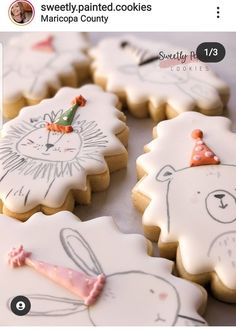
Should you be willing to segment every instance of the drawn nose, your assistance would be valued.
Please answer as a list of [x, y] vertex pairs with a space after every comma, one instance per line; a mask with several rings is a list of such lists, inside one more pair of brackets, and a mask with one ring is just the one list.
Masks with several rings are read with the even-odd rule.
[[225, 194], [214, 194], [214, 197], [221, 200], [222, 199], [225, 197]]
[[46, 149], [47, 152], [52, 146], [53, 148], [54, 144], [47, 143], [46, 145], [45, 143]]

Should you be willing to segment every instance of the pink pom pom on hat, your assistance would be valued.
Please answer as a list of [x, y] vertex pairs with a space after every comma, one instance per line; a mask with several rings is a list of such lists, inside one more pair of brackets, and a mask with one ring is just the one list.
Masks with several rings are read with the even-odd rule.
[[191, 135], [193, 139], [197, 140], [196, 141], [192, 154], [190, 162], [190, 167], [205, 165], [215, 165], [220, 164], [220, 160], [215, 154], [203, 141], [203, 133], [200, 129], [196, 129], [194, 130], [193, 130]]

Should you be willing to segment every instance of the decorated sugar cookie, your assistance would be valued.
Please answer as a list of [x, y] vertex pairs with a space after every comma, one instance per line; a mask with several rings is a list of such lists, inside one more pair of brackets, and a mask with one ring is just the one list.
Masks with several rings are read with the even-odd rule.
[[223, 108], [227, 102], [229, 97], [229, 87], [212, 72], [209, 66], [197, 60], [193, 53], [180, 47], [179, 48], [166, 44], [130, 36], [124, 36], [116, 38], [108, 38], [101, 41], [99, 45], [89, 52], [94, 61], [92, 65], [94, 79], [96, 83], [117, 94], [124, 103], [128, 105], [129, 110], [137, 117], [146, 117], [148, 114], [157, 122], [167, 118], [171, 118], [183, 112], [193, 110], [201, 112], [208, 115], [217, 115], [222, 114]]
[[177, 257], [177, 264], [180, 274], [184, 277], [202, 284], [210, 282], [213, 293], [221, 300], [229, 302], [236, 302], [236, 188], [235, 184], [236, 170], [236, 135], [230, 131], [230, 120], [222, 117], [209, 117], [193, 112], [182, 114], [177, 118], [158, 124], [155, 130], [156, 139], [146, 146], [147, 153], [137, 159], [138, 177], [142, 178], [133, 191], [133, 199], [135, 206], [143, 212], [143, 224], [147, 236], [158, 243], [162, 255], [171, 258]]
[[[147, 255], [147, 243], [143, 236], [135, 234], [124, 234], [120, 232], [111, 217], [102, 217], [83, 223], [76, 217], [68, 212], [64, 211], [51, 216], [46, 216], [41, 213], [34, 214], [25, 224], [2, 215], [0, 219], [0, 236], [1, 240], [0, 249], [0, 270], [1, 274], [0, 289], [1, 293], [0, 300], [1, 324], [6, 325], [73, 325], [92, 325], [97, 326], [118, 325], [150, 325], [154, 326], [173, 325], [202, 325], [207, 324], [197, 311], [203, 311], [206, 295], [205, 291], [198, 286], [171, 275], [173, 263], [165, 259], [154, 258]], [[23, 316], [15, 316], [11, 311], [11, 304], [14, 297], [22, 294], [30, 300], [31, 306], [29, 313]]]
[[50, 214], [63, 209], [72, 210], [75, 202], [86, 204], [90, 202], [91, 192], [104, 190], [108, 187], [110, 179], [109, 172], [124, 168], [127, 162], [127, 151], [123, 145], [127, 145], [128, 131], [123, 113], [116, 108], [119, 104], [116, 96], [112, 94], [103, 92], [100, 87], [93, 85], [86, 85], [78, 89], [66, 87], [61, 89], [52, 99], [46, 100], [37, 105], [21, 109], [19, 116], [4, 125], [0, 142], [0, 196], [3, 206], [2, 212], [24, 221], [33, 213], [40, 210], [47, 214]]
[[88, 47], [88, 43], [83, 34], [79, 33], [53, 32], [48, 33], [42, 32], [38, 33], [24, 33], [10, 40], [9, 44], [4, 49], [3, 78], [4, 92], [4, 116], [7, 118], [13, 118], [23, 106], [39, 103], [42, 99], [53, 96], [58, 89], [64, 85], [73, 87], [77, 87], [88, 75], [88, 71], [89, 61], [84, 52]]

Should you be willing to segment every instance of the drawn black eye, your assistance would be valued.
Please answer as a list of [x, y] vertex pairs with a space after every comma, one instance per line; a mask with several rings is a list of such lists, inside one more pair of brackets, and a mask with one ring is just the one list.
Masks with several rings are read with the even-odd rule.
[[30, 144], [34, 144], [34, 141], [30, 139], [27, 139], [28, 143]]
[[197, 194], [201, 194], [201, 192], [199, 191], [197, 191]]
[[154, 294], [156, 292], [152, 289], [148, 290], [150, 291], [150, 293]]

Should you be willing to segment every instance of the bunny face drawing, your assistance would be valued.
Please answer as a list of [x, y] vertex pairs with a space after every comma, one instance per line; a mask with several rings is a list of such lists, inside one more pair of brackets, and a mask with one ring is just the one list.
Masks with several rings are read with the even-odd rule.
[[[127, 271], [118, 273], [106, 274], [106, 283], [102, 292], [96, 304], [88, 308], [89, 318], [93, 325], [109, 325], [113, 324], [118, 325], [174, 325], [177, 319], [179, 308], [179, 297], [176, 288], [170, 283], [164, 279], [145, 272], [137, 271]], [[93, 251], [84, 238], [76, 231], [69, 229], [65, 229], [61, 231], [61, 242], [67, 254], [77, 265], [82, 271], [88, 274], [97, 275], [104, 272], [101, 265]], [[83, 255], [90, 254], [84, 259], [80, 258], [80, 254], [81, 244], [87, 247], [87, 252]], [[147, 314], [143, 315], [143, 304], [144, 300], [146, 304]], [[171, 306], [173, 307], [172, 312], [168, 312]], [[101, 316], [103, 314], [107, 314], [107, 317]], [[125, 304], [120, 302], [125, 300]], [[169, 308], [165, 306], [169, 303]], [[89, 262], [85, 263], [87, 259]], [[129, 291], [127, 294], [127, 287]]]
[[[82, 312], [87, 312], [89, 325], [150, 325], [156, 326], [171, 325], [175, 325], [179, 319], [183, 318], [191, 322], [191, 324], [205, 324], [200, 320], [180, 314], [181, 300], [178, 292], [175, 286], [170, 282], [164, 278], [154, 274], [138, 270], [130, 270], [112, 273], [104, 273], [102, 266], [89, 244], [80, 232], [71, 228], [64, 228], [60, 230], [60, 238], [61, 244], [67, 256], [71, 259], [78, 269], [86, 275], [93, 277], [98, 277], [102, 275], [106, 277], [105, 283], [102, 291], [93, 305], [85, 305], [84, 300], [72, 299], [38, 294], [26, 296], [30, 299], [32, 307], [26, 317], [63, 317], [78, 313], [78, 324]], [[44, 301], [48, 305], [46, 310], [44, 306]], [[55, 266], [52, 267], [55, 272]]]
[[[170, 284], [169, 282], [162, 278], [145, 272], [137, 271], [128, 271], [125, 272], [108, 275], [106, 285], [97, 305], [88, 309], [89, 316], [93, 324], [96, 324], [104, 326], [109, 325], [113, 321], [117, 326], [128, 325], [165, 325], [169, 326], [175, 324], [177, 320], [179, 309], [179, 297], [175, 287]], [[108, 317], [102, 317], [101, 315], [104, 311], [105, 309]], [[127, 287], [129, 287], [129, 293], [127, 293]], [[119, 301], [126, 301], [122, 303]], [[144, 313], [144, 308], [146, 309]]]

